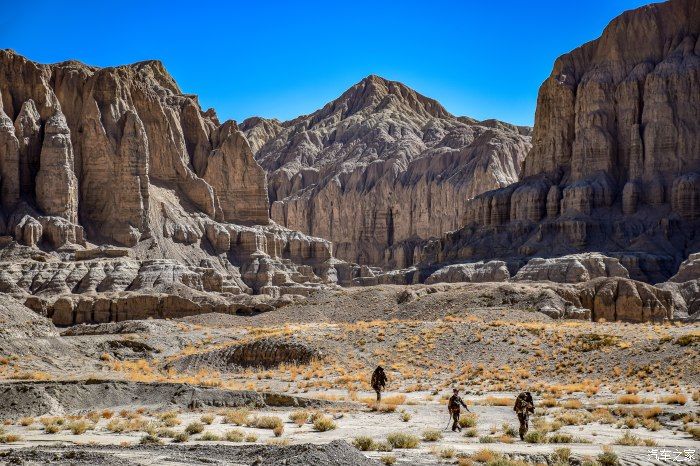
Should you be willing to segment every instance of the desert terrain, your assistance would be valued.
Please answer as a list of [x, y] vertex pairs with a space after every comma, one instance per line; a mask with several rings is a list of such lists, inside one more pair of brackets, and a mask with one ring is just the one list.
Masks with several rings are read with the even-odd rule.
[[[70, 59], [44, 65], [9, 49], [0, 50], [0, 465], [321, 465], [599, 466], [700, 463], [700, 19], [700, 0], [671, 0], [623, 12], [590, 41], [558, 57], [539, 89], [533, 128], [452, 114], [440, 103], [396, 81], [370, 74], [312, 113], [283, 121], [259, 117], [221, 122], [215, 110], [202, 108], [198, 96], [183, 91], [158, 59], [101, 68]], [[535, 407], [527, 434], [520, 440], [514, 401], [523, 390], [533, 393]], [[451, 432], [446, 401], [456, 387], [469, 407], [459, 420], [462, 431]], [[380, 403], [370, 385], [372, 372], [381, 364], [389, 379]]]

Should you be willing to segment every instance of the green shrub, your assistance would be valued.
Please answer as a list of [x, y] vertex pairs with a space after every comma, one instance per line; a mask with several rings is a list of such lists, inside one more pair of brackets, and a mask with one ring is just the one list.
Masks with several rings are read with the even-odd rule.
[[376, 445], [374, 441], [371, 437], [367, 436], [359, 436], [354, 439], [352, 443], [354, 447], [361, 451], [371, 451], [376, 449]]
[[395, 448], [401, 448], [410, 449], [415, 448], [420, 444], [420, 439], [416, 436], [408, 433], [400, 432], [396, 432], [388, 435], [387, 438], [387, 442], [391, 444]]
[[560, 463], [569, 464], [569, 460], [571, 455], [571, 449], [569, 448], [560, 447], [555, 449], [553, 453], [553, 458], [556, 463]]
[[227, 431], [224, 435], [224, 437], [226, 441], [239, 443], [243, 441], [245, 437], [244, 433], [240, 430], [236, 429], [234, 429]]
[[376, 451], [383, 452], [389, 452], [393, 451], [393, 445], [387, 441], [380, 441], [382, 442], [377, 442], [375, 443], [375, 447]]
[[518, 433], [517, 429], [513, 426], [505, 422], [502, 426], [502, 430], [505, 435], [512, 437], [517, 437]]
[[218, 435], [210, 431], [206, 431], [200, 436], [199, 440], [204, 441], [220, 441], [221, 437]]
[[144, 436], [139, 440], [139, 444], [144, 445], [155, 445], [162, 444], [162, 440], [156, 436], [148, 434]]
[[603, 447], [603, 452], [597, 456], [597, 461], [602, 466], [619, 466], [620, 464], [619, 459], [616, 453], [609, 447]]
[[564, 444], [572, 443], [573, 438], [571, 435], [563, 433], [554, 433], [556, 434], [552, 434], [547, 437], [547, 443], [559, 444], [566, 443]]
[[314, 429], [320, 432], [323, 432], [336, 429], [337, 425], [330, 417], [322, 416], [321, 417], [317, 417], [313, 424]]
[[255, 419], [254, 426], [258, 428], [264, 429], [268, 429], [273, 430], [278, 427], [283, 426], [283, 423], [282, 419], [276, 416], [262, 416]]
[[464, 435], [465, 437], [472, 438], [477, 437], [478, 433], [476, 428], [471, 428], [467, 430]]
[[173, 438], [173, 442], [177, 443], [186, 442], [189, 440], [189, 434], [185, 432], [181, 432], [176, 434]]
[[434, 442], [442, 439], [443, 435], [441, 431], [437, 429], [426, 429], [428, 430], [423, 431], [423, 440], [429, 442]]
[[201, 415], [200, 420], [201, 422], [207, 425], [211, 425], [213, 422], [215, 418], [215, 416], [211, 414], [206, 414], [202, 416]]
[[310, 414], [308, 411], [304, 410], [298, 410], [293, 412], [289, 415], [289, 419], [296, 424], [300, 426], [304, 424], [308, 421]]
[[528, 443], [546, 443], [547, 440], [545, 434], [541, 432], [534, 430], [527, 432], [524, 437], [524, 440]]
[[203, 424], [197, 421], [189, 423], [185, 429], [185, 432], [190, 435], [194, 435], [203, 432], [204, 428]]
[[396, 457], [393, 455], [381, 455], [380, 460], [384, 465], [389, 466], [394, 465], [396, 462]]
[[489, 435], [486, 435], [479, 437], [479, 443], [483, 443], [487, 444], [488, 443], [494, 443], [497, 441], [495, 437]]
[[459, 426], [463, 428], [471, 427], [475, 427], [477, 423], [478, 418], [478, 414], [474, 413], [469, 413], [461, 416], [459, 420]]
[[91, 423], [85, 420], [81, 419], [72, 421], [68, 424], [68, 428], [72, 433], [74, 435], [79, 435], [83, 434], [87, 430], [93, 427]]

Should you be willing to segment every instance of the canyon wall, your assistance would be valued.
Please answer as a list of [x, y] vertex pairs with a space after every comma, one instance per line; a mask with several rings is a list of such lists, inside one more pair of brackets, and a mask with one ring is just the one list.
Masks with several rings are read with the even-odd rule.
[[539, 91], [531, 151], [525, 159], [520, 182], [479, 195], [465, 204], [462, 228], [426, 245], [415, 261], [425, 263], [501, 258], [509, 260], [515, 269], [532, 256], [551, 257], [593, 250], [617, 258], [628, 269], [632, 278], [653, 282], [663, 281], [675, 273], [681, 261], [700, 248], [700, 3], [695, 0], [673, 0], [626, 12], [607, 25], [601, 37], [560, 57]]
[[423, 96], [400, 83], [370, 75], [315, 113], [286, 122], [252, 117], [240, 125], [255, 151], [255, 157], [269, 174], [268, 188], [273, 220], [290, 228], [331, 240], [337, 257], [349, 261], [392, 268], [409, 266], [414, 260], [414, 250], [417, 242], [459, 227], [465, 212], [466, 200], [488, 190], [509, 185], [518, 180], [522, 161], [530, 146], [530, 129], [492, 120], [480, 122], [467, 118], [452, 116], [436, 101]]
[[[48, 296], [137, 291], [141, 293], [156, 292], [163, 281], [180, 284], [168, 292], [183, 295], [185, 289], [234, 295], [260, 293], [275, 297], [285, 293], [304, 294], [321, 283], [335, 283], [331, 244], [270, 223], [265, 171], [259, 166], [246, 139], [234, 121], [219, 122], [213, 110], [202, 111], [195, 95], [184, 94], [159, 61], [147, 61], [125, 66], [98, 68], [72, 61], [49, 65], [37, 64], [7, 49], [0, 53], [0, 235], [1, 287], [23, 298], [41, 292]], [[135, 274], [150, 270], [149, 276], [160, 277], [147, 286], [135, 280]], [[110, 253], [131, 259], [110, 259]]]

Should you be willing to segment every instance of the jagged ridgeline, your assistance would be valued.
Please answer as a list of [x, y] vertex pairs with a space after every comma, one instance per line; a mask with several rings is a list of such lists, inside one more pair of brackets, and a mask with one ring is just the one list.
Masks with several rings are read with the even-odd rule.
[[369, 76], [314, 113], [284, 122], [259, 118], [247, 119], [241, 126], [255, 152], [255, 157], [269, 174], [268, 188], [273, 220], [290, 228], [332, 240], [337, 258], [362, 264], [395, 268], [413, 265], [415, 243], [460, 227], [465, 213], [466, 200], [484, 192], [511, 184], [519, 179], [522, 161], [530, 148], [531, 128], [515, 126], [495, 120], [479, 121], [470, 118], [453, 116], [438, 102], [422, 95], [400, 83], [375, 76]]
[[426, 245], [419, 260], [428, 263], [498, 257], [510, 261], [516, 268], [531, 256], [558, 256], [584, 251], [597, 251], [618, 258], [633, 278], [655, 283], [669, 278], [690, 253], [700, 250], [700, 4], [697, 0], [673, 0], [628, 11], [612, 21], [600, 37], [560, 57], [539, 92], [531, 150], [524, 161], [520, 182], [477, 196], [467, 203], [462, 223], [466, 226]]
[[[100, 69], [72, 61], [50, 65], [37, 64], [7, 49], [0, 53], [0, 255], [4, 263], [0, 275], [0, 291], [16, 295], [68, 295], [62, 308], [64, 324], [76, 319], [76, 295], [86, 296], [99, 292], [159, 292], [191, 298], [191, 293], [263, 293], [274, 297], [284, 293], [306, 294], [315, 284], [335, 280], [330, 242], [281, 228], [269, 222], [266, 174], [254, 159], [246, 139], [234, 121], [219, 122], [213, 110], [202, 111], [195, 96], [183, 94], [158, 60]], [[156, 315], [170, 304], [151, 294], [149, 302], [111, 309], [109, 304], [95, 311], [86, 303], [88, 321], [95, 312], [108, 319], [137, 306]], [[180, 303], [182, 309], [192, 308], [193, 303]], [[221, 296], [205, 295], [219, 301]]]

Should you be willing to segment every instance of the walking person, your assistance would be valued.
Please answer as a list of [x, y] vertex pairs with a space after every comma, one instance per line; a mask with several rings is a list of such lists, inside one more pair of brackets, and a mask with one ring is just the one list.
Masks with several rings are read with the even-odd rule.
[[378, 404], [381, 400], [381, 392], [385, 389], [387, 381], [387, 377], [384, 370], [381, 366], [377, 366], [372, 375], [371, 380], [371, 387], [375, 390]]
[[519, 431], [520, 440], [523, 440], [528, 430], [529, 415], [534, 413], [534, 402], [530, 392], [523, 392], [518, 395], [515, 402], [514, 409], [516, 413], [520, 424]]
[[461, 427], [459, 426], [460, 412], [460, 408], [463, 407], [469, 412], [469, 410], [467, 406], [464, 402], [459, 395], [459, 392], [457, 388], [453, 388], [453, 395], [449, 398], [448, 405], [448, 410], [453, 420], [452, 429], [453, 432], [457, 431], [461, 432]]

